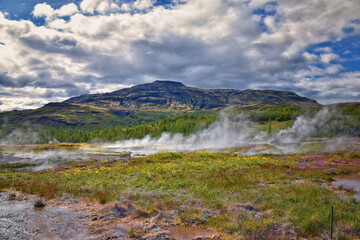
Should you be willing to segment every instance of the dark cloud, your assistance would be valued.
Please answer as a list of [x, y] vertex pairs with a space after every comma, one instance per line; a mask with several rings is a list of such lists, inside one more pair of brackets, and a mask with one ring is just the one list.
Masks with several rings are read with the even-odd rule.
[[75, 59], [82, 59], [88, 56], [90, 54], [83, 49], [77, 46], [77, 42], [75, 40], [69, 39], [64, 39], [57, 37], [53, 39], [49, 40], [44, 40], [39, 38], [33, 37], [20, 37], [19, 39], [21, 43], [30, 48], [34, 50], [49, 54], [59, 54], [67, 56], [70, 58]]
[[14, 78], [10, 77], [5, 73], [0, 73], [0, 86], [7, 87], [13, 87], [20, 88], [24, 87], [28, 85], [28, 83], [32, 81], [31, 78], [30, 78], [26, 76], [21, 76], [17, 78]]
[[66, 88], [66, 92], [68, 96], [78, 96], [84, 94], [88, 94], [89, 92], [89, 90], [81, 88], [82, 87], [69, 87], [71, 88]]
[[61, 46], [61, 45], [66, 46], [71, 46], [73, 47], [77, 45], [77, 42], [75, 40], [65, 39], [59, 39], [59, 37], [56, 41], [57, 44]]

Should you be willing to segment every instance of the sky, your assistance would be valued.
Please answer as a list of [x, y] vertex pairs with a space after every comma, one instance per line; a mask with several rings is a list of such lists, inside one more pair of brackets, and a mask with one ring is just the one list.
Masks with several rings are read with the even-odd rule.
[[49, 102], [61, 101], [83, 94], [108, 92], [135, 85], [161, 80], [179, 81], [188, 86], [201, 88], [244, 89], [269, 89], [291, 91], [325, 104], [360, 101], [360, 0], [182, 0], [49, 0], [45, 1], [25, 0], [0, 0], [0, 111], [37, 108]]

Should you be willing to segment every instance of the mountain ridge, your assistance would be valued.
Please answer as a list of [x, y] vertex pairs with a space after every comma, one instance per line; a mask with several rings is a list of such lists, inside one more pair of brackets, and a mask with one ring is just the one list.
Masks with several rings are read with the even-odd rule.
[[245, 90], [223, 89], [203, 89], [186, 86], [180, 82], [168, 81], [155, 81], [155, 82], [143, 84], [106, 93], [81, 95], [81, 96], [70, 98], [62, 102], [51, 102], [38, 109], [4, 112], [0, 113], [0, 123], [4, 124], [33, 123], [42, 125], [63, 126], [85, 126], [112, 125], [117, 124], [124, 125], [133, 125], [153, 122], [171, 116], [184, 113], [208, 111], [213, 112], [232, 106], [243, 105], [277, 105], [310, 106], [321, 106], [316, 101], [300, 96], [293, 92], [286, 91], [264, 90], [255, 90], [249, 89]]
[[249, 89], [245, 90], [225, 89], [203, 89], [186, 86], [180, 82], [170, 81], [155, 81], [155, 82], [133, 86], [133, 87], [121, 89], [113, 92], [98, 94], [89, 94], [71, 98], [63, 102], [70, 103], [84, 104], [118, 110], [118, 109], [147, 110], [191, 110], [214, 109], [222, 108], [234, 105], [264, 104], [275, 105], [315, 106], [313, 105], [320, 105], [314, 100], [303, 97], [293, 92], [287, 91], [263, 90], [255, 90]]

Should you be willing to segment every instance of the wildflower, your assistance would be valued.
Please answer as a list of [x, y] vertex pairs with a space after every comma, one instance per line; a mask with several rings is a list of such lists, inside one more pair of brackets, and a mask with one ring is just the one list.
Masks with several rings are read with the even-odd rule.
[[302, 169], [310, 167], [309, 165], [305, 165], [302, 164], [298, 165], [299, 166], [297, 167]]
[[66, 169], [62, 168], [56, 168], [53, 170], [58, 171], [64, 171]]

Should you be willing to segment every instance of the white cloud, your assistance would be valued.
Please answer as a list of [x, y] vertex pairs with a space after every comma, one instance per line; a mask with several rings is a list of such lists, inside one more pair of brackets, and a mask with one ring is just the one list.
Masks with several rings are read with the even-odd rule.
[[110, 6], [108, 1], [101, 1], [98, 5], [96, 9], [96, 11], [103, 14], [110, 9]]
[[111, 3], [110, 5], [110, 9], [113, 10], [119, 10], [122, 8], [118, 7], [120, 6], [114, 3]]
[[154, 2], [153, 0], [136, 0], [133, 4], [134, 8], [141, 10], [147, 9], [153, 6]]
[[53, 8], [45, 2], [46, 3], [43, 3], [35, 5], [33, 12], [33, 16], [38, 17], [44, 17], [49, 18], [53, 16], [54, 16], [55, 12]]
[[131, 10], [131, 7], [129, 3], [123, 3], [121, 6], [121, 10], [126, 11], [126, 12]]
[[96, 11], [100, 13], [105, 13], [110, 8], [110, 4], [109, 0], [85, 0], [80, 3], [80, 7], [83, 12], [91, 13], [92, 14]]
[[50, 27], [54, 29], [62, 29], [63, 27], [66, 23], [66, 21], [62, 19], [56, 19], [54, 20], [49, 22], [48, 25]]
[[309, 60], [310, 63], [314, 63], [318, 60], [318, 56], [314, 54], [308, 53], [310, 52], [307, 52], [303, 53], [303, 56], [308, 60]]
[[59, 16], [70, 16], [78, 12], [78, 8], [74, 3], [70, 3], [70, 4], [65, 5], [60, 8], [61, 9], [56, 10], [56, 14]]
[[[277, 0], [277, 12], [275, 16], [278, 20], [277, 24], [278, 30], [272, 33], [265, 33], [259, 38], [257, 42], [267, 44], [284, 44], [283, 49], [283, 56], [290, 58], [296, 56], [298, 53], [309, 45], [326, 41], [335, 41], [345, 36], [343, 29], [351, 23], [351, 21], [358, 18], [360, 10], [360, 4], [357, 4], [353, 1], [331, 0], [309, 0], [299, 1]], [[253, 0], [248, 5], [253, 9], [264, 8], [269, 1], [263, 0]]]
[[277, 31], [276, 30], [276, 23], [275, 18], [271, 16], [267, 16], [266, 18], [265, 16], [264, 22], [267, 27], [273, 32]]
[[341, 57], [339, 55], [331, 53], [327, 53], [325, 54], [321, 54], [320, 57], [322, 62], [326, 64], [330, 63], [332, 61], [337, 60]]
[[333, 50], [329, 47], [320, 47], [313, 50], [317, 52], [331, 53], [332, 51]]
[[325, 71], [326, 71], [327, 74], [335, 74], [339, 73], [342, 69], [344, 69], [341, 65], [337, 64], [333, 64], [333, 65], [328, 66]]
[[130, 11], [131, 9], [131, 8], [130, 4], [126, 3], [123, 3], [121, 6], [121, 10], [126, 11]]

